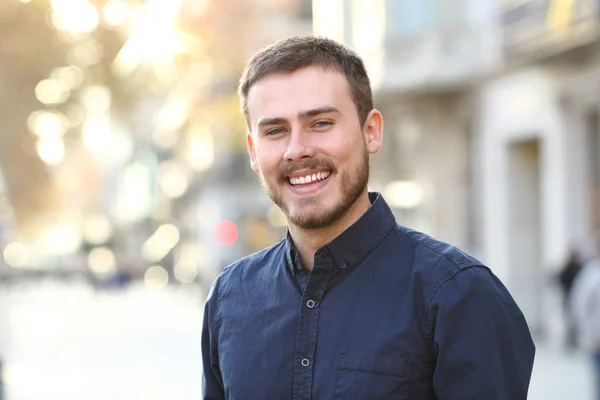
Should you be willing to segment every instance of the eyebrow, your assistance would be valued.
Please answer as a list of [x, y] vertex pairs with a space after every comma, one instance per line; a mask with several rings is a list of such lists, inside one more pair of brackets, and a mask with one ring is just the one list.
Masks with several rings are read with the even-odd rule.
[[[329, 105], [325, 105], [317, 108], [301, 112], [297, 115], [299, 119], [305, 119], [313, 117], [321, 114], [330, 113], [335, 113], [342, 114], [336, 107]], [[278, 117], [274, 117], [272, 118], [262, 118], [258, 123], [258, 128], [266, 126], [282, 124], [287, 122], [286, 118]]]

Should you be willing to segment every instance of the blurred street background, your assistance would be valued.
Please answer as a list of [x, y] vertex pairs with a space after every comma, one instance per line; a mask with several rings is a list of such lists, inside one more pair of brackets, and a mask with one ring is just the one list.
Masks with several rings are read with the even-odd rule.
[[286, 220], [263, 192], [250, 166], [245, 146], [245, 128], [235, 91], [245, 61], [261, 47], [292, 34], [317, 33], [346, 43], [364, 58], [374, 88], [376, 104], [385, 118], [384, 147], [371, 161], [370, 190], [382, 192], [400, 223], [455, 244], [484, 261], [507, 286], [525, 314], [538, 346], [530, 399], [593, 399], [593, 372], [589, 352], [572, 339], [563, 308], [564, 279], [558, 278], [573, 250], [582, 261], [593, 256], [600, 238], [600, 2], [591, 0], [0, 0], [0, 400], [196, 399], [201, 397], [200, 335], [203, 303], [211, 283], [227, 264], [282, 239]]

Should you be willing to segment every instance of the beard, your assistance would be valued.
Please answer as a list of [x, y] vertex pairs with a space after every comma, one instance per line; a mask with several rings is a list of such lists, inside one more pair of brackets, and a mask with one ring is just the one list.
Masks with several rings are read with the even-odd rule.
[[[275, 184], [269, 183], [261, 173], [258, 174], [262, 185], [270, 199], [282, 210], [289, 222], [303, 229], [310, 230], [325, 228], [343, 217], [354, 204], [367, 187], [369, 174], [369, 156], [364, 145], [361, 159], [353, 173], [345, 172], [339, 174], [332, 161], [327, 158], [316, 158], [308, 160], [300, 164], [286, 164], [281, 167]], [[325, 207], [318, 199], [310, 198], [297, 200], [300, 211], [293, 211], [289, 205], [284, 201], [281, 187], [286, 184], [287, 177], [292, 171], [304, 168], [313, 169], [327, 169], [331, 171], [331, 176], [336, 175], [341, 193], [340, 201], [332, 207]]]

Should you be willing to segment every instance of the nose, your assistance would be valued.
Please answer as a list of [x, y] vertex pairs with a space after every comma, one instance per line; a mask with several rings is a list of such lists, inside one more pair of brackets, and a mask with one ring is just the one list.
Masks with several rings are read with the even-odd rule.
[[284, 154], [284, 159], [291, 162], [299, 160], [305, 158], [312, 158], [315, 154], [315, 149], [310, 141], [307, 133], [299, 130], [299, 131], [292, 132], [289, 136], [289, 141], [286, 150]]

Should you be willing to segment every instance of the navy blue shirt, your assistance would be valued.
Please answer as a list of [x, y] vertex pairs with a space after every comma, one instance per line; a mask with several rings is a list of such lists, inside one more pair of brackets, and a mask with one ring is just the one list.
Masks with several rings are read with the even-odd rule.
[[245, 258], [227, 267], [213, 285], [206, 301], [202, 342], [204, 399], [316, 400], [327, 399], [380, 399], [517, 400], [526, 399], [533, 364], [535, 348], [524, 317], [505, 287], [489, 269], [476, 259], [452, 246], [397, 224], [391, 211], [380, 194], [370, 193], [371, 207], [354, 225], [316, 252], [313, 267], [306, 282], [301, 278], [290, 237], [269, 248]]

